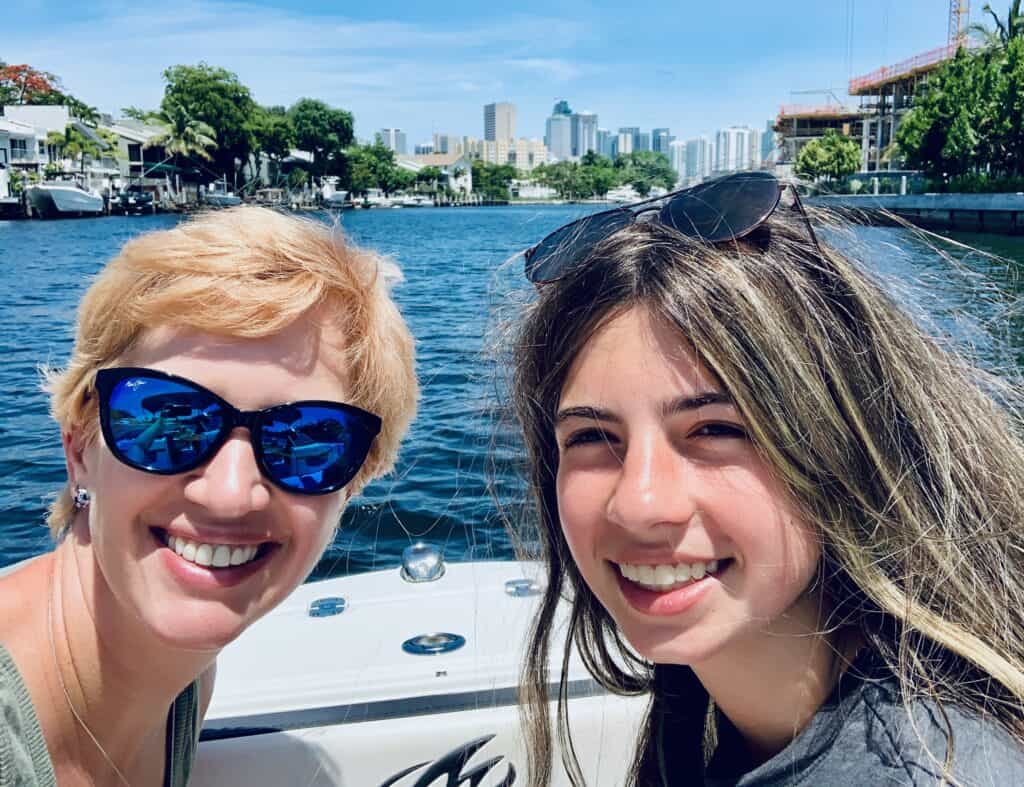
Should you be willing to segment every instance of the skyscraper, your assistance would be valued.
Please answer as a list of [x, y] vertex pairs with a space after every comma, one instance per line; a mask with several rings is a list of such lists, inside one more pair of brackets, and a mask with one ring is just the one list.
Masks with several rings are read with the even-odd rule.
[[731, 172], [749, 169], [751, 165], [751, 128], [735, 126], [719, 130], [716, 134], [715, 146], [716, 150], [715, 170], [721, 172]]
[[588, 151], [597, 151], [597, 132], [598, 116], [594, 113], [586, 111], [579, 113], [574, 113], [570, 116], [571, 124], [571, 149], [573, 158], [582, 158]]
[[683, 141], [675, 141], [674, 139], [668, 143], [669, 150], [666, 154], [668, 157], [671, 165], [677, 174], [676, 186], [679, 187], [686, 179], [686, 163], [687, 143]]
[[685, 176], [688, 183], [698, 182], [708, 177], [715, 167], [715, 151], [713, 142], [706, 136], [701, 136], [686, 141], [686, 155]]
[[502, 140], [507, 142], [515, 137], [515, 105], [505, 101], [484, 105], [484, 139], [490, 141]]
[[608, 158], [614, 158], [613, 142], [614, 137], [608, 129], [598, 128], [596, 133], [597, 149], [598, 153]]
[[551, 116], [547, 119], [545, 127], [545, 144], [552, 159], [560, 161], [569, 160], [573, 157], [573, 133], [572, 112], [567, 100], [560, 100], [554, 105]]
[[404, 155], [407, 151], [406, 135], [400, 128], [382, 128], [379, 132], [382, 143], [397, 154]]
[[669, 128], [656, 128], [651, 131], [652, 146], [652, 150], [663, 154], [671, 160], [671, 150], [670, 145], [675, 141], [675, 137], [671, 135]]
[[651, 140], [651, 132], [638, 132], [634, 137], [634, 151], [652, 151]]

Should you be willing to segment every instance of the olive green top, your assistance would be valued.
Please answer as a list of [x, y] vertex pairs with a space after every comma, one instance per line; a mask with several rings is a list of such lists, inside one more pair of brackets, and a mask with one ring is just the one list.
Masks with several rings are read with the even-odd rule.
[[[54, 771], [43, 735], [27, 688], [13, 660], [7, 650], [0, 644], [0, 787], [57, 787]], [[199, 723], [198, 682], [193, 682], [175, 700], [168, 713], [167, 734], [167, 754], [164, 787], [185, 787], [195, 755], [200, 727]]]

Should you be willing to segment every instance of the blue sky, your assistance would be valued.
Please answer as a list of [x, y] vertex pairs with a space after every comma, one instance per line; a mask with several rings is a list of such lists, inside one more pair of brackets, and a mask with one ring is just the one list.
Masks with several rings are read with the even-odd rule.
[[[764, 125], [782, 103], [819, 103], [825, 97], [792, 92], [833, 88], [843, 98], [848, 78], [946, 43], [948, 0], [800, 0], [782, 4], [765, 0], [610, 2], [577, 1], [570, 4], [516, 0], [500, 3], [452, 1], [416, 3], [393, 0], [293, 4], [268, 0], [163, 3], [121, 2], [58, 3], [47, 0], [5, 0], [5, 28], [0, 35], [0, 60], [28, 63], [60, 75], [67, 89], [89, 103], [114, 114], [123, 106], [157, 107], [163, 92], [162, 70], [172, 64], [204, 61], [233, 70], [262, 104], [289, 104], [307, 95], [354, 112], [357, 136], [368, 138], [383, 125], [406, 129], [410, 146], [438, 132], [482, 137], [482, 104], [509, 100], [517, 105], [517, 136], [542, 137], [545, 119], [556, 99], [568, 99], [573, 109], [596, 111], [601, 127], [668, 127], [681, 138], [733, 124]], [[980, 0], [975, 0], [974, 21], [981, 21]], [[992, 0], [1003, 15], [1008, 2]]]

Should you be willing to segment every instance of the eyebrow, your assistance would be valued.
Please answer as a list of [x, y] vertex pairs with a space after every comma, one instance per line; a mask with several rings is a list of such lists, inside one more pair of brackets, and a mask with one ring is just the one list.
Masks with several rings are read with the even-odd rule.
[[[696, 410], [709, 405], [720, 404], [733, 405], [732, 398], [727, 394], [720, 391], [709, 391], [690, 396], [682, 396], [672, 400], [663, 407], [663, 415], [669, 415]], [[615, 423], [621, 423], [621, 418], [610, 411], [590, 406], [575, 406], [559, 410], [555, 418], [556, 425], [572, 418], [578, 418]]]

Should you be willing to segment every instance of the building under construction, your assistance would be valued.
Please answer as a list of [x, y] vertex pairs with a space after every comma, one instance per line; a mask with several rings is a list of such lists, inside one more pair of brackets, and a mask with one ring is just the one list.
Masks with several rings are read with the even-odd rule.
[[773, 128], [777, 140], [775, 167], [786, 175], [790, 174], [802, 147], [813, 140], [822, 138], [829, 130], [857, 139], [864, 137], [864, 124], [871, 113], [866, 109], [835, 104], [822, 106], [786, 105], [781, 107]]
[[782, 106], [775, 127], [778, 143], [778, 166], [793, 165], [800, 148], [812, 139], [821, 138], [830, 128], [859, 140], [862, 152], [861, 172], [902, 169], [903, 163], [895, 142], [900, 124], [931, 75], [942, 65], [954, 57], [960, 48], [967, 45], [967, 27], [970, 11], [969, 0], [949, 0], [948, 40], [946, 45], [850, 80], [848, 95], [861, 98], [859, 107], [832, 105], [814, 107]]

